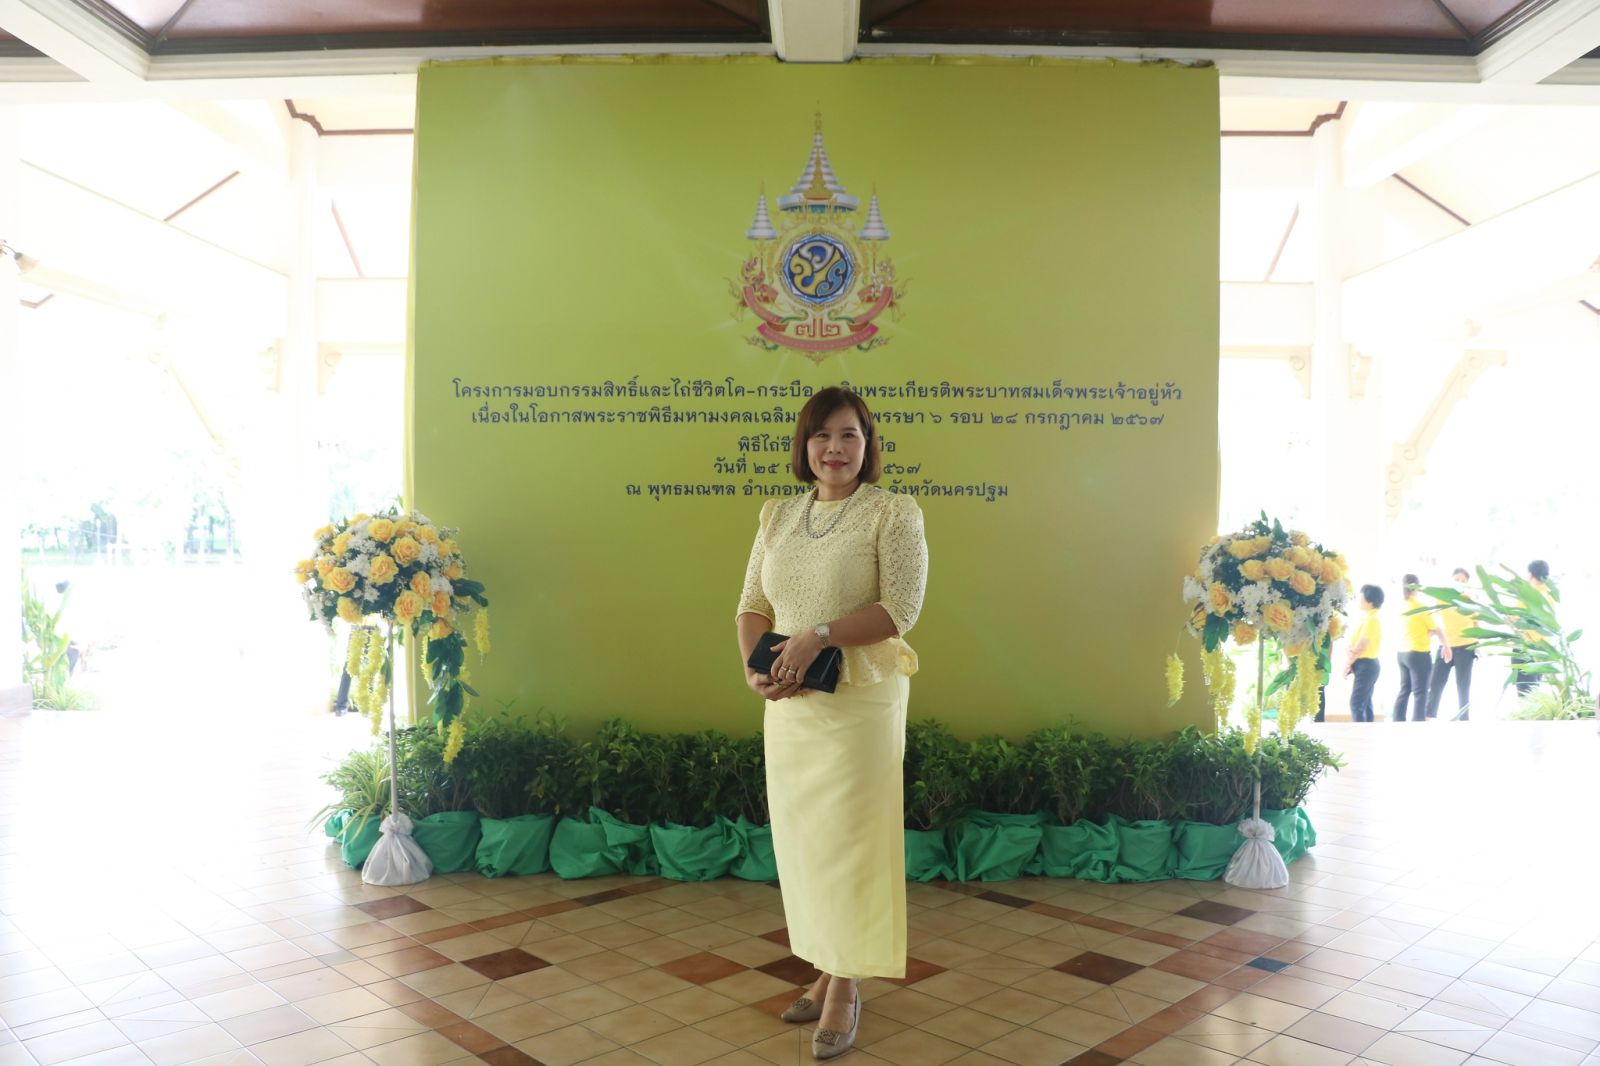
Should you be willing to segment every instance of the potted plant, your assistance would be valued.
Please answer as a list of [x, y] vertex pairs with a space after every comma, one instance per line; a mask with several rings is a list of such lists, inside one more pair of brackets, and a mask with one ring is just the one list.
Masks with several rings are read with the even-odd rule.
[[1288, 736], [1263, 736], [1260, 748], [1261, 796], [1261, 817], [1272, 825], [1275, 832], [1274, 845], [1287, 864], [1302, 855], [1316, 842], [1316, 832], [1303, 808], [1304, 800], [1317, 779], [1330, 768], [1343, 768], [1344, 762], [1321, 742], [1303, 734], [1295, 733]]
[[473, 807], [467, 778], [446, 762], [447, 740], [441, 731], [430, 724], [399, 730], [396, 735], [397, 771], [403, 807], [413, 813], [414, 821], [412, 836], [439, 874], [473, 869], [481, 833], [479, 814]]
[[465, 779], [471, 800], [480, 817], [480, 837], [473, 862], [478, 871], [488, 877], [535, 874], [549, 870], [549, 847], [556, 816], [543, 806], [532, 785], [537, 768], [548, 764], [552, 755], [547, 739], [558, 732], [510, 719], [505, 713], [474, 722], [455, 765]]
[[720, 731], [708, 730], [697, 733], [662, 738], [665, 758], [661, 767], [665, 817], [649, 826], [651, 844], [663, 877], [681, 881], [708, 881], [726, 875], [741, 851], [740, 841], [724, 813], [736, 803], [735, 767], [738, 756], [733, 741]]
[[1254, 760], [1245, 747], [1239, 731], [1207, 734], [1188, 726], [1169, 746], [1168, 765], [1169, 785], [1179, 817], [1172, 833], [1177, 853], [1172, 875], [1180, 879], [1214, 880], [1222, 876], [1239, 843], [1237, 822], [1251, 810], [1255, 773]]
[[960, 880], [1009, 881], [1025, 873], [1037, 873], [1043, 867], [1038, 855], [1042, 834], [1041, 791], [1027, 749], [999, 736], [987, 736], [968, 744], [966, 757], [972, 805], [956, 832], [955, 848], [957, 875]]
[[667, 798], [662, 791], [670, 776], [667, 747], [661, 735], [645, 733], [620, 718], [606, 719], [594, 740], [574, 751], [582, 776], [592, 783], [587, 820], [570, 819], [559, 825], [552, 843], [552, 865], [561, 876], [597, 876], [620, 873], [658, 875], [659, 866], [650, 837], [649, 823], [662, 815]]
[[1108, 771], [1108, 739], [1096, 734], [1076, 734], [1066, 725], [1037, 730], [1025, 742], [1039, 783], [1046, 818], [1041, 828], [1041, 872], [1047, 876], [1109, 881], [1117, 855], [1117, 836], [1109, 825], [1101, 824], [1089, 817], [1089, 806], [1098, 785]]
[[967, 809], [972, 785], [965, 766], [966, 748], [943, 723], [931, 718], [909, 724], [907, 729], [904, 768], [905, 866], [907, 879], [920, 882], [956, 878], [955, 858], [951, 849], [950, 830]]
[[1116, 880], [1124, 882], [1141, 882], [1170, 878], [1176, 860], [1171, 819], [1174, 807], [1168, 774], [1168, 745], [1155, 739], [1126, 740], [1112, 749], [1107, 784], [1109, 793], [1107, 822], [1117, 837], [1118, 855], [1113, 870]]
[[341, 859], [352, 868], [360, 868], [379, 838], [382, 813], [390, 798], [389, 759], [386, 749], [374, 747], [351, 752], [331, 771], [321, 778], [340, 792], [339, 798], [322, 809], [312, 819], [312, 825], [322, 822], [325, 834], [339, 843]]

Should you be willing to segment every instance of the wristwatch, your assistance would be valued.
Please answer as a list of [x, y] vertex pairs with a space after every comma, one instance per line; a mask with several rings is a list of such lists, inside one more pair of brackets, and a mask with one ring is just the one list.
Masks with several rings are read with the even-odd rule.
[[814, 632], [820, 640], [824, 648], [832, 647], [830, 623], [824, 622], [816, 626]]

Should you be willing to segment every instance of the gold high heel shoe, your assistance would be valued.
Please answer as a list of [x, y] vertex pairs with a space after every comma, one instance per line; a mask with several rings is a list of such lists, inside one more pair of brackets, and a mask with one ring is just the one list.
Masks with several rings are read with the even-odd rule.
[[857, 989], [853, 1005], [854, 1014], [850, 1031], [843, 1033], [828, 1029], [818, 1029], [812, 1034], [812, 1051], [814, 1059], [821, 1061], [840, 1056], [853, 1047], [859, 1027], [860, 1009], [860, 997]]

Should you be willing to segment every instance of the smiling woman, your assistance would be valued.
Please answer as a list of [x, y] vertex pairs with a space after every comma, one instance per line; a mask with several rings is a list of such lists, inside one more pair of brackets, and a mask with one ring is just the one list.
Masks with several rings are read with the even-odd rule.
[[[768, 674], [746, 666], [747, 685], [767, 701], [763, 729], [774, 848], [792, 951], [823, 974], [782, 1016], [789, 1021], [818, 1021], [812, 1052], [819, 1060], [834, 1057], [852, 1047], [859, 1019], [858, 979], [905, 976], [906, 952], [902, 779], [909, 677], [917, 670], [917, 657], [903, 638], [920, 613], [928, 560], [920, 510], [913, 499], [876, 488], [882, 461], [873, 417], [859, 396], [837, 386], [819, 390], [799, 413], [791, 451], [791, 470], [799, 481], [816, 486], [811, 493], [764, 504], [736, 617], [741, 655], [746, 662], [764, 630], [786, 634]], [[806, 689], [802, 680], [822, 649], [843, 649], [839, 685], [833, 693]]]

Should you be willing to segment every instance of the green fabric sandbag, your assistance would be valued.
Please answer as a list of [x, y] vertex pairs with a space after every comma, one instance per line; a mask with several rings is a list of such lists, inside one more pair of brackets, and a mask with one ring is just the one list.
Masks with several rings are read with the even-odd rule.
[[724, 876], [741, 853], [740, 841], [731, 828], [731, 823], [719, 817], [710, 827], [694, 827], [668, 822], [664, 825], [649, 825], [649, 837], [662, 877], [679, 881], [710, 881]]
[[584, 818], [562, 818], [555, 827], [549, 850], [550, 867], [560, 877], [568, 880], [622, 874], [626, 848], [608, 846], [604, 826]]
[[908, 880], [916, 882], [927, 882], [935, 880], [950, 880], [955, 878], [954, 860], [950, 850], [948, 834], [945, 830], [922, 830], [904, 829], [905, 851], [905, 873]]
[[1215, 880], [1221, 877], [1244, 838], [1238, 833], [1237, 824], [1219, 825], [1179, 820], [1173, 834], [1178, 859], [1171, 875], [1176, 878], [1195, 880]]
[[1306, 849], [1301, 846], [1300, 833], [1301, 825], [1297, 807], [1284, 810], [1274, 810], [1262, 809], [1261, 818], [1272, 825], [1275, 834], [1273, 844], [1286, 864], [1293, 861], [1302, 855]]
[[1115, 880], [1121, 882], [1143, 882], [1170, 878], [1177, 858], [1173, 842], [1173, 828], [1166, 820], [1145, 820], [1129, 821], [1111, 814], [1107, 819], [1118, 840], [1118, 857], [1113, 869]]
[[731, 875], [739, 879], [764, 882], [778, 880], [778, 874], [770, 825], [757, 825], [741, 815], [731, 828], [739, 843], [740, 851], [730, 868]]
[[352, 811], [348, 809], [342, 809], [330, 815], [323, 825], [323, 831], [328, 838], [338, 840], [344, 826], [352, 815]]
[[1042, 836], [1043, 813], [1009, 814], [973, 810], [969, 812], [965, 821], [956, 831], [956, 867], [959, 880], [1003, 881], [1017, 879], [1036, 858]]
[[412, 836], [432, 864], [434, 873], [452, 873], [473, 869], [480, 836], [480, 816], [474, 811], [445, 811], [414, 820]]
[[1087, 819], [1081, 819], [1070, 826], [1043, 824], [1040, 852], [1042, 874], [1049, 877], [1076, 878], [1108, 883], [1115, 880], [1113, 872], [1118, 853], [1117, 833], [1109, 826], [1098, 824]]
[[1317, 836], [1315, 828], [1308, 814], [1303, 807], [1296, 807], [1292, 809], [1296, 812], [1300, 828], [1299, 844], [1302, 855], [1317, 843]]
[[381, 830], [382, 815], [376, 812], [366, 816], [353, 815], [345, 821], [339, 835], [341, 858], [350, 868], [360, 868], [379, 839]]
[[624, 851], [621, 860], [622, 872], [634, 875], [656, 875], [660, 873], [659, 864], [655, 854], [648, 825], [637, 825], [621, 821], [602, 809], [590, 807], [591, 820], [603, 826], [607, 848], [620, 848]]
[[475, 864], [477, 871], [490, 879], [507, 875], [524, 876], [544, 872], [549, 869], [549, 852], [556, 819], [549, 814], [530, 814], [504, 819], [483, 818], [480, 823], [481, 835], [475, 854]]

